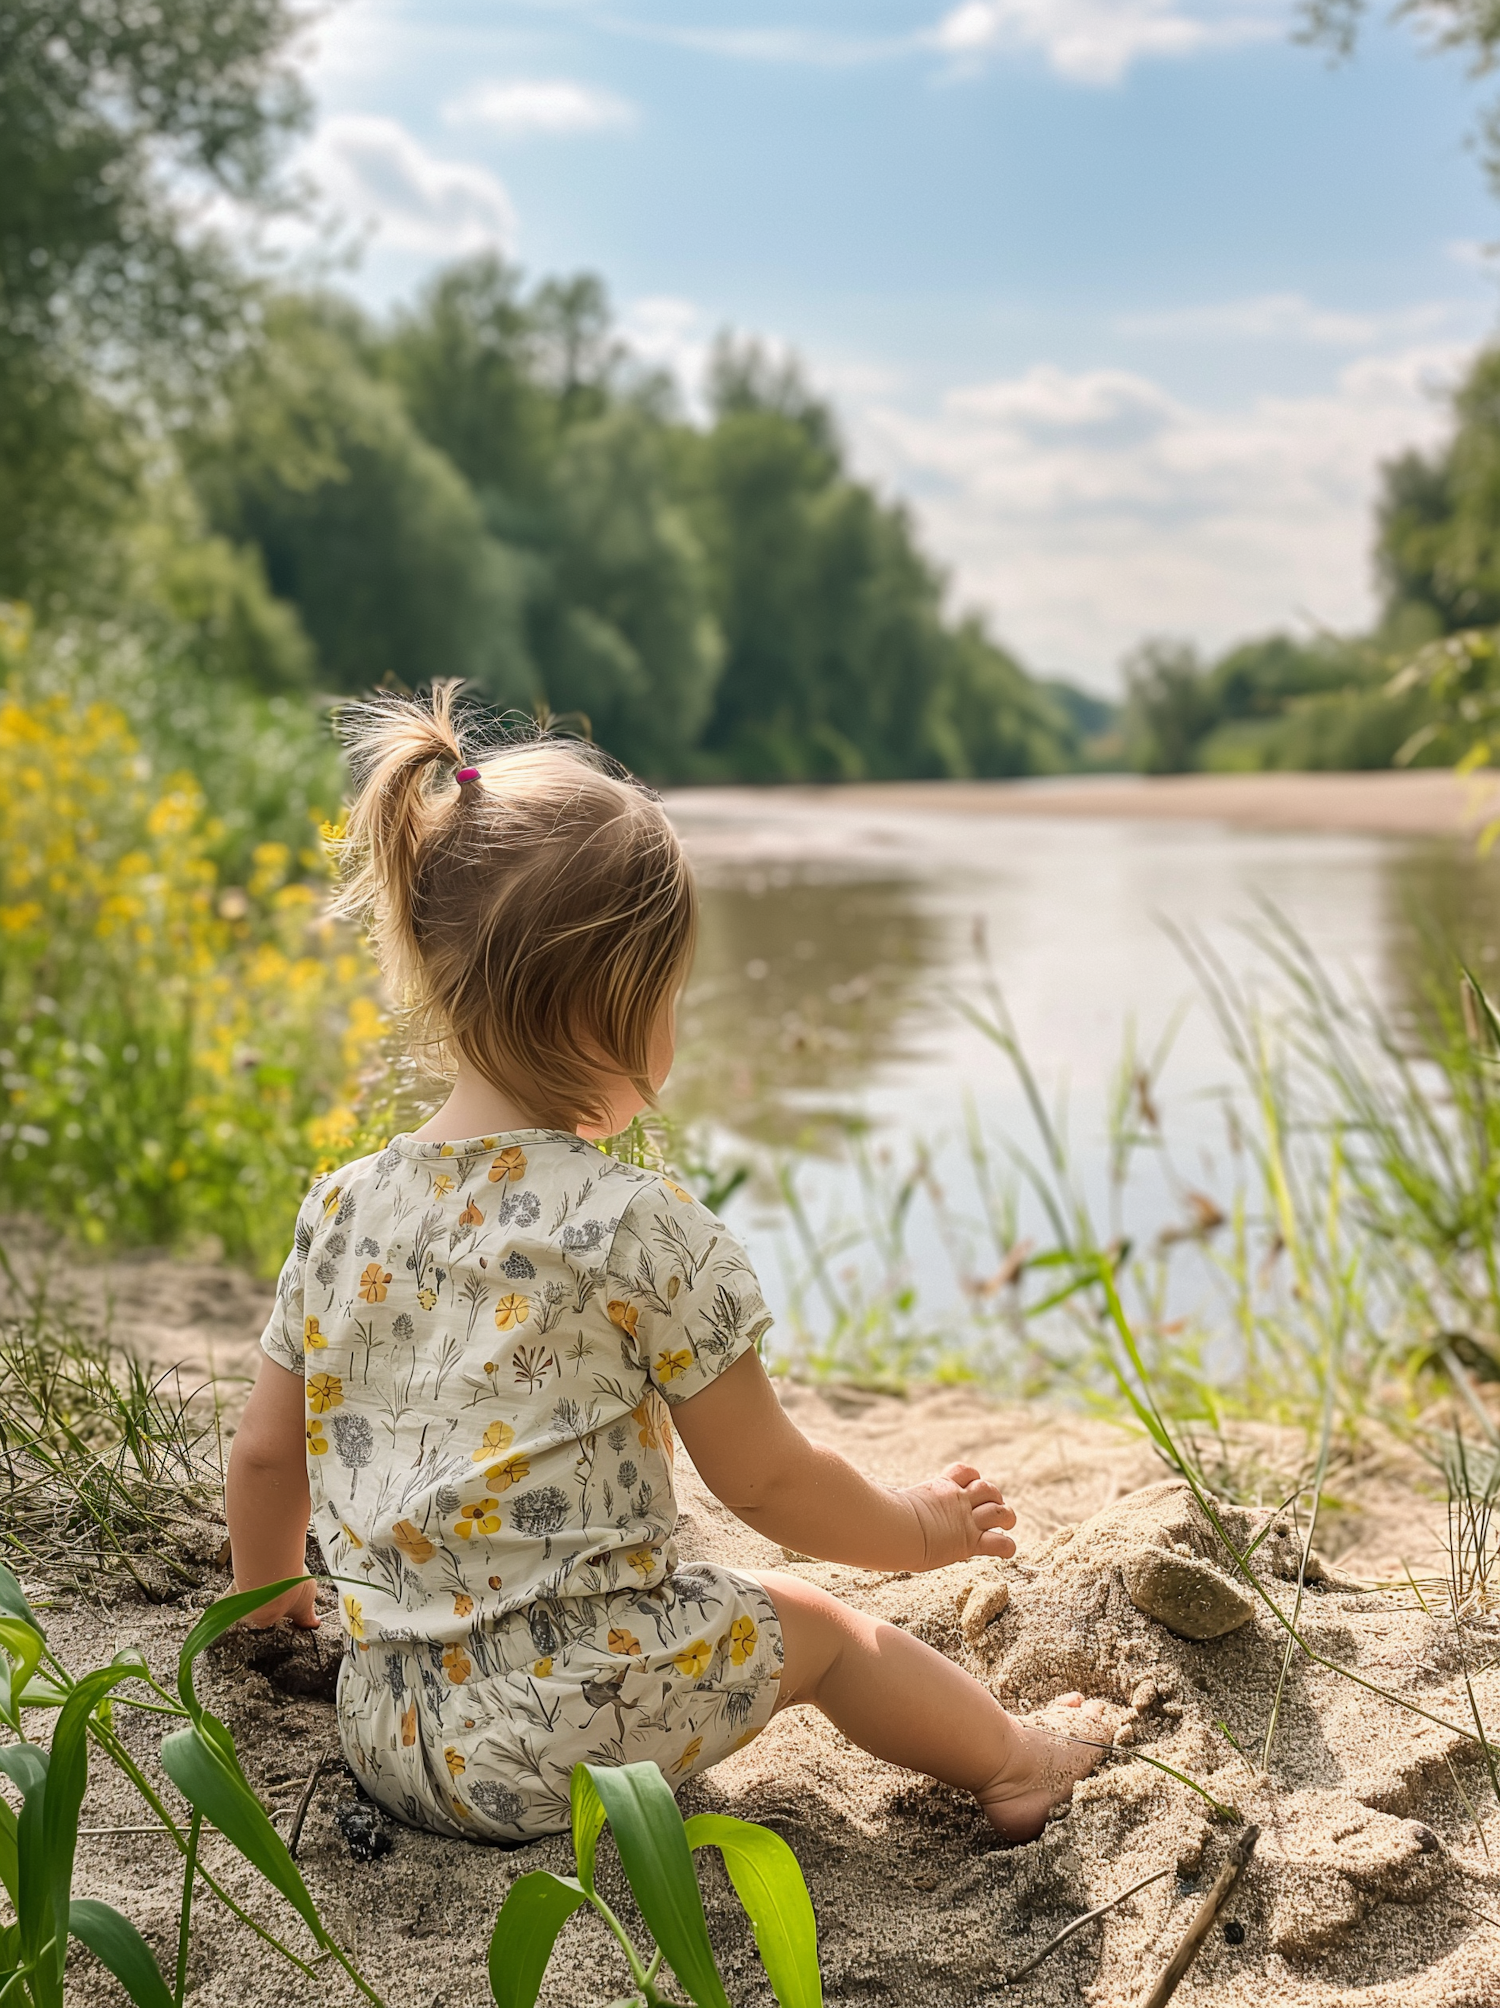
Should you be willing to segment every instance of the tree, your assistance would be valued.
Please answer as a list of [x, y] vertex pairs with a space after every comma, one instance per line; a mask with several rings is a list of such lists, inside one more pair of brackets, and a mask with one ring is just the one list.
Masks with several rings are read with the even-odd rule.
[[1132, 767], [1151, 774], [1186, 772], [1195, 767], [1197, 746], [1215, 720], [1205, 667], [1193, 646], [1161, 638], [1144, 642], [1127, 658], [1124, 668], [1126, 687], [1123, 726], [1128, 759]]
[[75, 569], [78, 538], [117, 517], [138, 482], [142, 459], [120, 406], [152, 381], [176, 383], [215, 360], [217, 340], [237, 319], [244, 288], [219, 238], [191, 224], [192, 196], [209, 190], [245, 205], [265, 200], [279, 145], [306, 115], [306, 98], [287, 52], [298, 19], [285, 0], [38, 0], [9, 0], [0, 14], [0, 594], [45, 593]]
[[498, 702], [528, 703], [535, 684], [522, 633], [523, 560], [489, 535], [477, 498], [453, 464], [419, 435], [394, 389], [365, 367], [359, 316], [336, 303], [282, 299], [267, 312], [262, 339], [229, 369], [214, 417], [184, 437], [184, 452], [213, 525], [226, 536], [258, 547], [272, 590], [297, 606], [327, 682], [340, 690], [360, 690], [390, 678], [410, 686], [449, 674], [465, 677]]

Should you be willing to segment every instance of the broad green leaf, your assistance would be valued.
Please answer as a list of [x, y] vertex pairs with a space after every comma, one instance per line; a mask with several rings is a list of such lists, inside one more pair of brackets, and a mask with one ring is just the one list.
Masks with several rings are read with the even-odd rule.
[[49, 1754], [28, 1742], [0, 1749], [0, 1770], [20, 1788], [24, 1800], [17, 1824], [18, 1883], [16, 1907], [22, 1947], [27, 1959], [33, 1959], [50, 1937], [49, 1883], [45, 1871], [43, 1826]]
[[322, 1947], [330, 1943], [314, 1903], [293, 1860], [240, 1769], [228, 1730], [205, 1710], [194, 1725], [164, 1738], [160, 1754], [163, 1768], [192, 1806], [214, 1827], [293, 1905]]
[[638, 1763], [616, 1768], [587, 1766], [606, 1811], [620, 1858], [643, 1917], [656, 1942], [696, 2008], [730, 2008], [713, 1958], [693, 1862], [676, 1802], [656, 1764]]
[[24, 1707], [60, 1707], [65, 1704], [72, 1689], [62, 1687], [44, 1676], [35, 1676], [28, 1682], [25, 1692], [20, 1698], [20, 1705]]
[[107, 1904], [93, 1900], [76, 1900], [70, 1904], [68, 1921], [70, 1934], [84, 1944], [121, 1983], [135, 2008], [174, 2008], [173, 2000], [150, 1950], [131, 1921]]
[[14, 1909], [19, 1907], [18, 1833], [17, 1818], [9, 1803], [0, 1798], [0, 1881]]
[[822, 2008], [823, 1999], [817, 1947], [816, 1919], [803, 1874], [794, 1852], [780, 1836], [764, 1826], [722, 1815], [695, 1815], [684, 1823], [689, 1847], [718, 1846], [732, 1883], [750, 1919], [760, 1956], [780, 2008]]
[[0, 1562], [0, 1611], [29, 1625], [45, 1637], [44, 1629], [25, 1596], [18, 1579], [8, 1567]]
[[594, 1867], [598, 1840], [606, 1819], [605, 1809], [585, 1764], [574, 1765], [570, 1783], [572, 1830], [578, 1878], [586, 1892], [592, 1893], [594, 1886]]
[[587, 1893], [578, 1881], [535, 1870], [519, 1877], [510, 1887], [498, 1915], [488, 1950], [488, 1970], [492, 1996], [499, 2008], [533, 2008], [559, 1931], [576, 1910], [588, 1901]]
[[252, 1591], [235, 1593], [219, 1599], [208, 1608], [184, 1641], [179, 1657], [178, 1690], [184, 1705], [196, 1722], [203, 1711], [193, 1687], [191, 1666], [200, 1654], [241, 1619], [308, 1579], [304, 1574]]
[[90, 1717], [112, 1689], [125, 1679], [141, 1677], [133, 1656], [124, 1662], [99, 1669], [76, 1683], [58, 1717], [51, 1742], [42, 1827], [42, 1852], [49, 1888], [55, 1943], [56, 1970], [60, 1981], [66, 1958], [69, 1906], [80, 1810], [87, 1784], [88, 1728]]

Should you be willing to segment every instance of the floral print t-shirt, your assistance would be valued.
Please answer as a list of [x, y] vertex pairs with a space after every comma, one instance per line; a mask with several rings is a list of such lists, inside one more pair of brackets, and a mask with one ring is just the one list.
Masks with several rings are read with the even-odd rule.
[[756, 1343], [771, 1322], [751, 1267], [736, 1240], [694, 1196], [662, 1175], [615, 1160], [571, 1133], [533, 1129], [448, 1144], [397, 1136], [385, 1150], [318, 1179], [303, 1205], [261, 1346], [276, 1363], [305, 1377], [312, 1519], [329, 1571], [341, 1579], [343, 1625], [353, 1641], [457, 1642], [533, 1601], [653, 1588], [674, 1570], [673, 1432], [667, 1407], [699, 1393]]

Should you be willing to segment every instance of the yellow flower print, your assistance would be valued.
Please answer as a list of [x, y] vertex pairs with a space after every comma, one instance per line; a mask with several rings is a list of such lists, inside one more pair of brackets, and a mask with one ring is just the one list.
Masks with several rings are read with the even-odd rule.
[[607, 1648], [611, 1653], [634, 1657], [640, 1650], [638, 1638], [626, 1628], [616, 1627], [609, 1631], [607, 1639]]
[[451, 1809], [457, 1818], [464, 1820], [472, 1820], [473, 1815], [470, 1809], [455, 1797], [450, 1800]]
[[684, 1678], [696, 1680], [705, 1672], [712, 1658], [712, 1650], [707, 1641], [699, 1639], [674, 1655], [673, 1662]]
[[758, 1630], [753, 1620], [748, 1616], [741, 1616], [732, 1623], [729, 1631], [730, 1657], [735, 1666], [743, 1665], [754, 1653], [758, 1637]]
[[495, 1309], [495, 1323], [498, 1329], [507, 1330], [524, 1324], [530, 1316], [530, 1300], [523, 1295], [512, 1294], [500, 1299]]
[[640, 1547], [627, 1552], [626, 1558], [628, 1565], [639, 1574], [643, 1581], [650, 1576], [657, 1564], [658, 1558], [656, 1551], [649, 1547]]
[[554, 1663], [553, 1658], [549, 1656], [538, 1659], [533, 1665], [533, 1676], [539, 1679], [544, 1679], [551, 1675]]
[[397, 1547], [413, 1564], [420, 1566], [431, 1560], [436, 1552], [435, 1544], [427, 1537], [407, 1518], [394, 1523], [392, 1531]]
[[704, 1738], [700, 1735], [691, 1739], [672, 1768], [676, 1773], [683, 1773], [694, 1764], [701, 1753]]
[[343, 1608], [345, 1616], [346, 1629], [355, 1640], [362, 1641], [364, 1636], [364, 1626], [361, 1600], [347, 1594], [343, 1598]]
[[507, 1490], [524, 1480], [530, 1473], [529, 1457], [517, 1452], [498, 1464], [487, 1469], [483, 1474], [485, 1483], [498, 1493]]
[[306, 1437], [308, 1454], [312, 1456], [321, 1456], [326, 1454], [329, 1447], [327, 1439], [323, 1432], [325, 1426], [316, 1418], [310, 1418], [306, 1425]]
[[403, 1747], [410, 1748], [415, 1745], [417, 1738], [417, 1705], [414, 1698], [403, 1712], [401, 1720], [401, 1736]]
[[310, 1376], [307, 1383], [307, 1398], [309, 1408], [314, 1415], [320, 1415], [343, 1405], [342, 1379], [337, 1375], [326, 1372], [318, 1372]]
[[328, 1219], [336, 1210], [341, 1196], [342, 1188], [334, 1186], [326, 1196], [323, 1205], [323, 1219]]
[[461, 1225], [475, 1227], [483, 1224], [485, 1216], [474, 1201], [470, 1200], [458, 1217]]
[[492, 1534], [499, 1530], [501, 1522], [497, 1509], [498, 1501], [490, 1496], [463, 1506], [455, 1525], [455, 1532], [459, 1538], [468, 1539], [476, 1532]]
[[607, 1305], [607, 1313], [611, 1322], [624, 1331], [634, 1340], [637, 1336], [637, 1330], [639, 1315], [639, 1306], [618, 1300], [611, 1300]]
[[488, 1182], [519, 1181], [524, 1178], [527, 1168], [527, 1161], [524, 1151], [518, 1147], [508, 1147], [498, 1153], [491, 1165], [488, 1174]]
[[663, 1175], [662, 1182], [666, 1188], [679, 1202], [692, 1203], [693, 1195], [688, 1191], [671, 1179]]
[[321, 1332], [319, 1318], [315, 1315], [307, 1315], [304, 1324], [304, 1350], [323, 1349], [328, 1345], [328, 1337]]
[[379, 1262], [371, 1262], [362, 1273], [358, 1289], [359, 1296], [368, 1304], [385, 1302], [392, 1277], [390, 1272], [383, 1271]]
[[454, 1191], [456, 1183], [455, 1179], [447, 1173], [435, 1176], [432, 1183], [432, 1189], [435, 1196], [440, 1197], [446, 1197]]
[[460, 1751], [452, 1746], [447, 1746], [444, 1750], [444, 1760], [451, 1775], [455, 1780], [466, 1772], [466, 1760]]
[[460, 1644], [453, 1643], [443, 1649], [442, 1662], [444, 1672], [451, 1685], [461, 1685], [467, 1681], [472, 1671], [472, 1663]]
[[472, 1461], [479, 1463], [507, 1449], [515, 1439], [514, 1429], [502, 1420], [494, 1420], [487, 1426], [479, 1447], [472, 1454]]
[[689, 1350], [664, 1350], [658, 1355], [655, 1369], [657, 1378], [662, 1381], [669, 1382], [685, 1373], [692, 1364], [692, 1356]]
[[464, 1593], [454, 1593], [454, 1615], [461, 1617], [469, 1616], [474, 1611], [474, 1601], [472, 1597]]
[[351, 1547], [357, 1550], [362, 1549], [364, 1544], [361, 1538], [345, 1523], [341, 1521], [340, 1526], [342, 1533]]
[[424, 1311], [430, 1312], [435, 1308], [438, 1301], [438, 1292], [433, 1286], [425, 1286], [417, 1292], [417, 1300]]

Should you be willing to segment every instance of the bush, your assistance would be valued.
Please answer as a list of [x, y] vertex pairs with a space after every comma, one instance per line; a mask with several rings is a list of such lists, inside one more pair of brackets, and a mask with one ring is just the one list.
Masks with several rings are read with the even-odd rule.
[[322, 847], [258, 843], [244, 886], [223, 884], [213, 856], [223, 836], [195, 779], [183, 772], [158, 779], [118, 707], [65, 693], [35, 694], [17, 677], [0, 699], [0, 949], [0, 1203], [61, 1221], [93, 1243], [129, 1241], [166, 1245], [213, 1235], [227, 1254], [270, 1270], [282, 1255], [287, 1222], [314, 1169], [354, 1133], [350, 1098], [384, 1028], [368, 956], [319, 916]]

